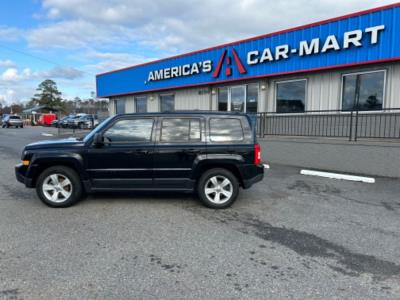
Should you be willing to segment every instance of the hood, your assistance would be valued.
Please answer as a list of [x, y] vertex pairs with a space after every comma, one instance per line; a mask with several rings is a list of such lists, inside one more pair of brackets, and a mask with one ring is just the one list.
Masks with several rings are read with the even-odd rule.
[[67, 138], [69, 139], [48, 140], [41, 141], [32, 143], [27, 145], [25, 148], [26, 150], [37, 149], [41, 149], [62, 148], [67, 148], [83, 146], [84, 142], [75, 138]]

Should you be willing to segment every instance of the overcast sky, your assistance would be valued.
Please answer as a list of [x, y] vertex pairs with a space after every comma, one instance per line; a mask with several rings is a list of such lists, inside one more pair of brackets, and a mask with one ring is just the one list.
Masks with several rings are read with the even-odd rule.
[[375, 0], [299, 0], [295, 1], [245, 0], [240, 1], [224, 0], [155, 0], [149, 1], [135, 0], [20, 0], [18, 1], [1, 1], [0, 8], [0, 101], [8, 103], [28, 100], [34, 94], [34, 90], [41, 81], [47, 78], [55, 80], [66, 98], [82, 97], [87, 99], [95, 88], [95, 74], [151, 60], [253, 36], [267, 33], [391, 3], [395, 1]]

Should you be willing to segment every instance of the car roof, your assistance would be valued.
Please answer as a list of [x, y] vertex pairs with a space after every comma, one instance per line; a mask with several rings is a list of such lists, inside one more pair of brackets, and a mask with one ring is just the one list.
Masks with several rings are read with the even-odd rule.
[[170, 115], [172, 116], [176, 116], [183, 115], [181, 116], [190, 115], [202, 115], [204, 116], [208, 115], [225, 116], [249, 116], [245, 113], [239, 112], [231, 112], [211, 111], [207, 111], [195, 110], [193, 111], [177, 111], [159, 112], [137, 113], [119, 114], [116, 116], [166, 116]]

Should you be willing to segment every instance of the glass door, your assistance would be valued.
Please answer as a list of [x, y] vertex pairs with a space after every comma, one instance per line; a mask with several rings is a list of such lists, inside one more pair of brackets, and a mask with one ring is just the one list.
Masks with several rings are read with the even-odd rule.
[[245, 111], [246, 95], [246, 86], [235, 86], [230, 88], [230, 106], [229, 110], [231, 111], [238, 112], [243, 112]]

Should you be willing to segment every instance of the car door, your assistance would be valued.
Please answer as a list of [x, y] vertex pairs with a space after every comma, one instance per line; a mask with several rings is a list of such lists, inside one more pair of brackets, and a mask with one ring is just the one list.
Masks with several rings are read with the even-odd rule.
[[154, 149], [153, 132], [155, 125], [155, 119], [150, 117], [130, 117], [128, 118], [119, 118], [102, 132], [104, 144], [100, 146], [92, 145], [89, 147], [86, 155], [87, 171], [90, 176], [93, 189], [128, 189], [126, 190], [148, 189], [152, 187]]
[[192, 189], [193, 185], [191, 178], [193, 164], [197, 156], [205, 153], [205, 144], [203, 131], [204, 125], [204, 120], [199, 117], [185, 117], [180, 116], [176, 117], [164, 117], [159, 119], [157, 131], [157, 142], [154, 155], [154, 187], [161, 189]]

